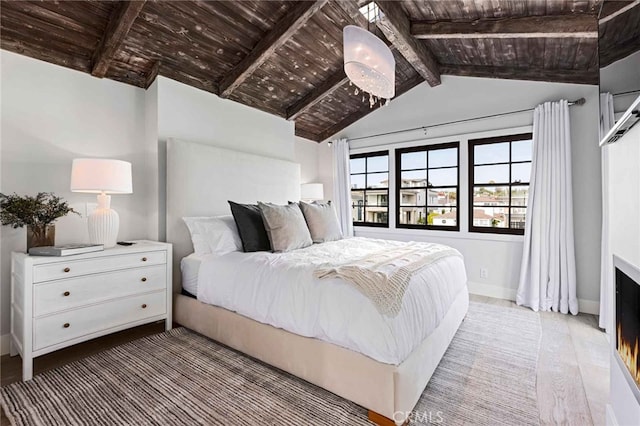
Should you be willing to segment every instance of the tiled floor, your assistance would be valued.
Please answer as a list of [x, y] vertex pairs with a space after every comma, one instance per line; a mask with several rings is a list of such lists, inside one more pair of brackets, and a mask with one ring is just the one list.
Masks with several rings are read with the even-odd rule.
[[[545, 312], [540, 314], [542, 333], [541, 349], [538, 361], [537, 386], [541, 425], [559, 424], [584, 426], [605, 424], [605, 407], [609, 391], [609, 343], [605, 335], [597, 326], [597, 316], [582, 314], [575, 316]], [[163, 322], [136, 328], [74, 346], [36, 359], [34, 366], [34, 372], [38, 373], [143, 336], [163, 331], [164, 327]], [[20, 380], [21, 364], [19, 357], [11, 358], [7, 355], [1, 357], [1, 386]], [[482, 303], [493, 304], [519, 309], [527, 309], [516, 306], [514, 302], [472, 295], [471, 300]], [[0, 419], [3, 425], [9, 423], [3, 413]]]

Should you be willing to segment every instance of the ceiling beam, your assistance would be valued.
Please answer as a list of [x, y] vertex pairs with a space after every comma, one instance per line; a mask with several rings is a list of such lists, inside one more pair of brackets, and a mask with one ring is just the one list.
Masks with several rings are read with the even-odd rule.
[[410, 22], [408, 17], [402, 9], [401, 3], [396, 1], [381, 0], [376, 3], [384, 15], [376, 24], [385, 36], [414, 68], [432, 87], [441, 84], [440, 73], [438, 67], [438, 62], [425, 44], [415, 39], [410, 32]]
[[38, 40], [33, 41], [29, 39], [23, 34], [15, 34], [2, 28], [2, 37], [0, 41], [0, 47], [5, 50], [38, 59], [47, 62], [76, 70], [86, 73], [90, 72], [91, 68], [90, 60], [79, 55], [74, 55], [56, 50], [50, 47], [43, 47], [43, 44]]
[[102, 38], [93, 56], [92, 75], [101, 78], [105, 76], [108, 70], [109, 66], [115, 55], [120, 48], [125, 38], [146, 2], [146, 0], [138, 0], [134, 1], [122, 1], [115, 9], [112, 13]]
[[448, 75], [489, 78], [539, 81], [565, 83], [584, 84], [598, 85], [599, 80], [599, 73], [597, 69], [589, 70], [565, 70], [534, 68], [523, 68], [501, 67], [466, 65], [450, 65], [442, 64], [439, 69], [443, 75]]
[[[605, 2], [603, 5], [603, 9], [610, 4], [618, 3], [613, 5], [613, 8], [617, 8], [607, 15], [603, 17], [598, 21], [600, 25], [604, 24], [614, 19], [618, 16], [627, 12], [635, 7], [640, 5], [640, 0], [635, 0], [632, 2]], [[619, 5], [624, 5], [618, 8]]]
[[303, 114], [335, 91], [339, 87], [349, 81], [349, 80], [342, 68], [319, 85], [310, 91], [299, 100], [289, 107], [287, 109], [287, 120], [294, 120], [299, 116]]
[[[377, 109], [380, 108], [380, 103], [376, 103], [374, 107], [370, 109], [368, 102], [363, 102], [359, 110], [349, 115], [339, 122], [333, 125], [318, 135], [314, 140], [321, 142], [329, 138]], [[421, 75], [416, 75], [396, 87], [396, 94], [395, 99], [412, 89], [424, 81]], [[393, 99], [390, 103], [394, 103]], [[356, 97], [355, 99], [359, 101]]]
[[345, 0], [341, 1], [338, 1], [332, 4], [340, 7], [352, 20], [356, 25], [367, 30], [369, 26], [369, 22], [365, 16], [360, 12], [358, 4], [356, 0]]
[[145, 77], [145, 83], [144, 88], [147, 89], [151, 86], [156, 79], [159, 74], [160, 67], [161, 63], [160, 60], [156, 60], [153, 64], [151, 68]]
[[603, 68], [636, 52], [640, 50], [640, 36], [635, 38], [621, 43], [618, 43], [614, 46], [609, 46], [607, 50], [602, 49], [599, 58], [599, 67]]
[[220, 86], [220, 96], [226, 98], [237, 88], [274, 53], [273, 52], [286, 43], [292, 35], [296, 32], [318, 11], [329, 1], [327, 0], [316, 0], [312, 1], [301, 1], [295, 4], [280, 21], [275, 24], [273, 28], [261, 39], [250, 53], [227, 74], [221, 79]]
[[537, 16], [519, 17], [492, 19], [483, 19], [467, 22], [451, 22], [417, 21], [411, 22], [411, 34], [417, 39], [449, 39], [504, 38], [598, 38], [598, 23], [596, 15], [582, 14], [573, 14], [575, 15]]
[[165, 63], [160, 62], [158, 71], [158, 75], [171, 79], [201, 90], [218, 95], [219, 93], [219, 86], [208, 77], [196, 76], [191, 72], [186, 72], [178, 69]]
[[318, 135], [315, 134], [307, 131], [303, 129], [298, 128], [296, 124], [295, 131], [295, 135], [302, 138], [317, 142], [321, 142], [322, 141], [318, 139]]

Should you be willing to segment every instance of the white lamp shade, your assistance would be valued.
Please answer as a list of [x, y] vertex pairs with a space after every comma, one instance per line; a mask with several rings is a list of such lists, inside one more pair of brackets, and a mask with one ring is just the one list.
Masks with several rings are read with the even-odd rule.
[[344, 70], [349, 79], [359, 88], [380, 98], [391, 99], [395, 94], [395, 59], [392, 52], [386, 44], [372, 33], [360, 27], [350, 25], [343, 28], [344, 58]]
[[125, 194], [132, 193], [132, 172], [131, 163], [125, 161], [109, 159], [88, 159], [74, 159], [72, 164], [71, 183], [71, 192], [97, 193], [114, 194]]
[[321, 183], [309, 183], [301, 185], [301, 200], [320, 200], [324, 199], [323, 184]]

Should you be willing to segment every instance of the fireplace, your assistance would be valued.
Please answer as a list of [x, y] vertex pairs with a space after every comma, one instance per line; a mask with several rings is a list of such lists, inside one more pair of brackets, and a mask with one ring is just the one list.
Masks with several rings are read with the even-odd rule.
[[615, 284], [616, 288], [615, 297], [615, 351], [616, 357], [636, 398], [640, 404], [640, 270], [616, 257], [615, 266]]

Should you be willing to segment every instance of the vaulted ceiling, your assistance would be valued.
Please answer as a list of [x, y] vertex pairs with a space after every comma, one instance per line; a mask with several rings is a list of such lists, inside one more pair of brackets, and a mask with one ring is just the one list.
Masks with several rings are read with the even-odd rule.
[[[371, 112], [369, 104], [354, 94], [343, 71], [342, 28], [350, 23], [369, 28], [390, 45], [396, 60], [396, 97], [425, 81], [432, 86], [441, 84], [441, 75], [452, 75], [594, 84], [598, 83], [598, 43], [605, 65], [640, 49], [640, 1], [611, 2], [599, 0], [431, 0], [376, 1], [385, 16], [373, 25], [357, 10], [368, 0], [246, 1], [3, 1], [1, 5], [1, 48], [88, 73], [148, 89], [158, 74], [294, 121], [297, 135], [318, 141], [324, 140]], [[598, 17], [601, 23], [598, 38]]]

